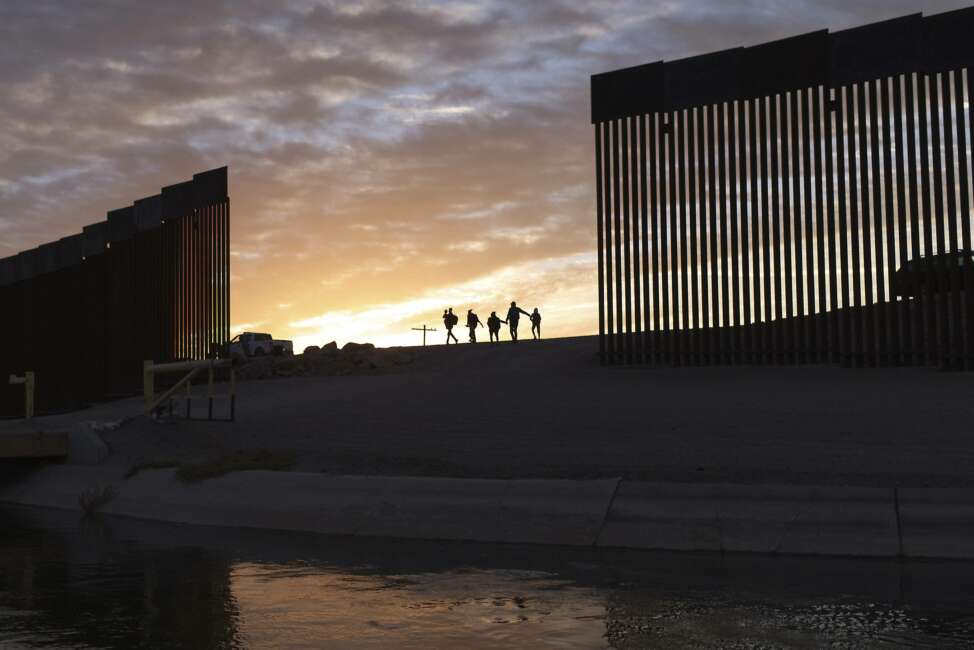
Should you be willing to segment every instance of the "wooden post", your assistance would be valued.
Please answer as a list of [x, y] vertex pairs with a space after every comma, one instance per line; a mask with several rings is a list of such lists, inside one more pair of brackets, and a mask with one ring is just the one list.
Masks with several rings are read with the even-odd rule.
[[25, 385], [25, 419], [32, 419], [34, 411], [35, 373], [32, 371], [28, 371], [22, 376], [9, 375], [9, 385]]
[[233, 421], [235, 420], [235, 370], [233, 365], [231, 365], [230, 370], [230, 420]]
[[152, 370], [153, 362], [150, 360], [144, 360], [143, 365], [144, 404], [145, 412], [148, 414], [152, 405], [155, 401], [154, 396], [154, 374]]
[[212, 421], [213, 413], [213, 386], [214, 372], [212, 364], [208, 371], [208, 419]]
[[25, 419], [31, 419], [34, 414], [34, 402], [35, 380], [35, 374], [32, 370], [25, 373]]
[[434, 332], [437, 330], [434, 328], [428, 328], [425, 324], [420, 328], [410, 328], [414, 331], [423, 331], [423, 346], [426, 347], [426, 332]]
[[186, 408], [185, 415], [186, 419], [190, 419], [191, 415], [192, 384], [192, 376], [196, 372], [191, 372], [185, 384], [186, 388]]

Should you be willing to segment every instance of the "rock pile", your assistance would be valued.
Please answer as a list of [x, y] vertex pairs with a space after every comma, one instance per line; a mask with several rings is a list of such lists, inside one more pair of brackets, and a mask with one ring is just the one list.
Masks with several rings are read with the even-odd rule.
[[392, 370], [398, 367], [411, 364], [415, 359], [414, 352], [398, 349], [378, 349], [372, 344], [348, 343], [340, 349], [335, 341], [321, 347], [315, 346], [308, 346], [301, 355], [287, 356], [272, 356], [248, 359], [242, 362], [237, 369], [237, 377], [241, 380], [255, 380], [299, 376], [321, 376], [375, 374]]

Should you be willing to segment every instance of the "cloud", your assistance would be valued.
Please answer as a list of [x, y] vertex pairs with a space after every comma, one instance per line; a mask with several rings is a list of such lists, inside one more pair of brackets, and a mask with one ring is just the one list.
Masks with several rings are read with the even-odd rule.
[[[417, 341], [410, 328], [439, 323], [443, 310], [450, 306], [459, 313], [472, 308], [485, 320], [490, 311], [497, 311], [503, 316], [510, 300], [518, 300], [522, 305], [539, 306], [549, 325], [549, 335], [568, 335], [592, 329], [595, 319], [594, 302], [589, 283], [594, 272], [594, 255], [578, 254], [569, 256], [533, 261], [497, 269], [475, 279], [443, 288], [424, 290], [403, 301], [361, 305], [355, 309], [332, 310], [288, 323], [289, 333], [295, 338], [295, 346], [302, 349], [308, 345], [320, 345], [334, 339], [340, 344], [352, 340], [367, 340], [383, 345], [415, 345]], [[579, 275], [586, 280], [579, 288]]]
[[243, 332], [256, 330], [264, 325], [264, 322], [248, 322], [246, 323], [232, 324], [230, 328], [231, 336], [234, 336]]
[[[963, 6], [967, 1], [765, 0], [636, 1], [550, 0], [543, 2], [405, 0], [401, 2], [301, 0], [273, 3], [256, 0], [171, 0], [164, 3], [73, 2], [68, 0], [5, 0], [0, 7], [0, 198], [0, 256], [75, 232], [119, 207], [206, 168], [229, 164], [231, 173], [233, 318], [240, 323], [307, 335], [303, 324], [328, 313], [372, 327], [376, 337], [391, 336], [412, 320], [437, 317], [434, 307], [452, 300], [481, 304], [501, 300], [503, 292], [545, 296], [520, 279], [536, 277], [558, 284], [558, 304], [546, 299], [547, 309], [581, 331], [592, 331], [593, 266], [573, 262], [554, 272], [545, 260], [587, 260], [594, 250], [593, 139], [588, 112], [590, 74], [662, 58], [670, 59], [826, 27], [841, 28], [920, 9], [931, 12]], [[323, 333], [334, 320], [314, 325]]]

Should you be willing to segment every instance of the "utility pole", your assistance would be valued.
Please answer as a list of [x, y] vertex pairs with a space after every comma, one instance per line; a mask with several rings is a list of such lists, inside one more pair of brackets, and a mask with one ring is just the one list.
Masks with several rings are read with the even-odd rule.
[[434, 328], [428, 328], [425, 324], [420, 328], [410, 328], [414, 331], [423, 331], [423, 346], [426, 347], [426, 332], [434, 332], [437, 330]]

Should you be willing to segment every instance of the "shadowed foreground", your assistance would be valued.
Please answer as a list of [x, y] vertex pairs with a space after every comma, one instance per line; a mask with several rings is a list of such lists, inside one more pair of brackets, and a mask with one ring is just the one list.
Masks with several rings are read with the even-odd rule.
[[[102, 435], [113, 449], [109, 463], [127, 466], [146, 461], [183, 461], [221, 455], [229, 450], [265, 448], [296, 452], [298, 470], [358, 474], [429, 475], [463, 477], [621, 477], [652, 481], [894, 486], [974, 486], [973, 375], [917, 369], [852, 370], [829, 367], [747, 367], [624, 369], [598, 367], [594, 337], [511, 344], [420, 348], [401, 351], [410, 362], [347, 376], [311, 376], [240, 383], [236, 424], [190, 422], [160, 423], [138, 418]], [[132, 399], [73, 414], [71, 420], [105, 420], [139, 412], [139, 401]], [[66, 417], [40, 419], [41, 426], [64, 426]]]

